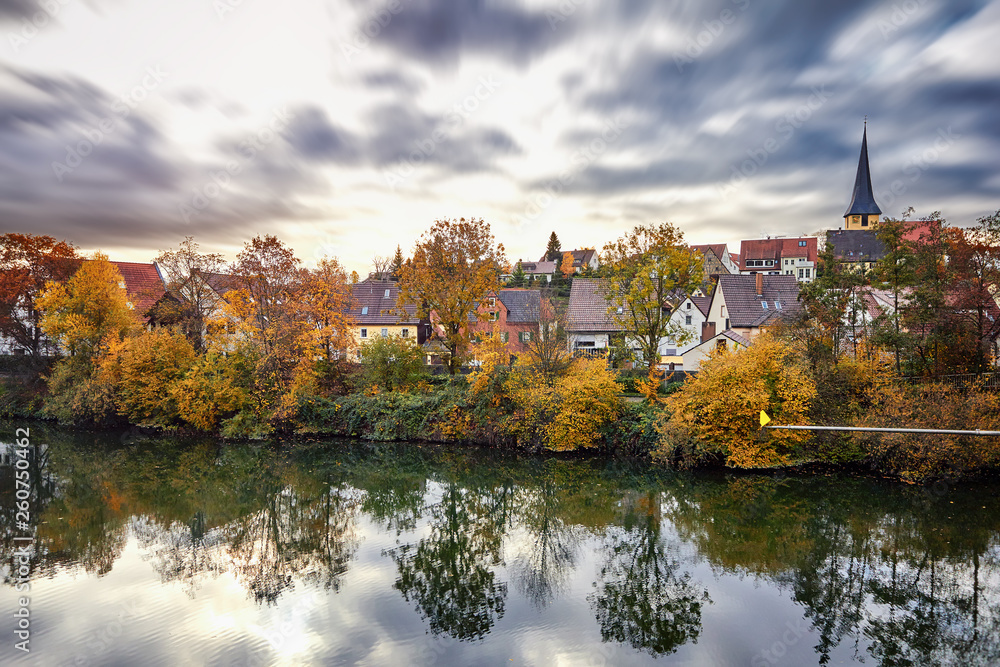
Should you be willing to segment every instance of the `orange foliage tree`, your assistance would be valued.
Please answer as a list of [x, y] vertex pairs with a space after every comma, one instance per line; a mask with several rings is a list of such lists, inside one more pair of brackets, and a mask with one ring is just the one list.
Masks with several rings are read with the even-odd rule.
[[36, 304], [37, 297], [43, 292], [48, 282], [62, 283], [69, 279], [80, 265], [80, 260], [73, 245], [49, 236], [10, 233], [0, 235], [0, 334], [10, 338], [38, 361], [46, 351], [41, 323], [41, 311]]
[[446, 219], [436, 221], [416, 245], [411, 263], [403, 265], [400, 277], [399, 306], [401, 310], [405, 304], [416, 304], [418, 317], [432, 318], [435, 324], [435, 336], [441, 339], [447, 351], [446, 358], [450, 374], [455, 375], [470, 345], [469, 315], [485, 302], [488, 293], [498, 288], [501, 269], [506, 263], [503, 246], [496, 243], [487, 223], [480, 219], [462, 219], [457, 221]]

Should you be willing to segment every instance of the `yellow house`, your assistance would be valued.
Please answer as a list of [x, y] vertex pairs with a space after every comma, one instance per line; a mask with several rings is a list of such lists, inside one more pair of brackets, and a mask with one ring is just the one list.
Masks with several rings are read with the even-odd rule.
[[398, 307], [399, 285], [393, 281], [367, 279], [352, 286], [352, 301], [349, 313], [354, 322], [353, 335], [357, 350], [369, 341], [379, 337], [386, 338], [392, 336], [412, 339], [419, 344], [423, 344], [428, 337], [430, 326], [428, 321], [419, 319], [416, 315], [416, 304], [408, 304], [402, 308]]

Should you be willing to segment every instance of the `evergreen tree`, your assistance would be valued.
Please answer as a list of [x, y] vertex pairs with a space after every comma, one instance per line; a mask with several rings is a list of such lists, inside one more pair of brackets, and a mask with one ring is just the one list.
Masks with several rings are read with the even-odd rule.
[[398, 281], [404, 262], [403, 255], [401, 251], [401, 248], [398, 244], [389, 270], [391, 279], [397, 281]]
[[885, 247], [885, 255], [875, 264], [873, 272], [873, 285], [891, 292], [893, 299], [893, 312], [882, 323], [878, 338], [880, 342], [893, 350], [897, 374], [901, 372], [901, 352], [908, 347], [906, 333], [901, 325], [901, 302], [905, 302], [907, 289], [914, 284], [915, 275], [914, 270], [915, 259], [911, 243], [905, 238], [911, 229], [911, 225], [905, 221], [888, 218], [879, 223], [876, 235]]
[[507, 284], [511, 287], [523, 287], [525, 284], [525, 276], [520, 259], [516, 264], [510, 280]]
[[553, 231], [550, 235], [545, 254], [545, 261], [550, 261], [559, 262], [562, 256], [561, 247], [557, 234]]

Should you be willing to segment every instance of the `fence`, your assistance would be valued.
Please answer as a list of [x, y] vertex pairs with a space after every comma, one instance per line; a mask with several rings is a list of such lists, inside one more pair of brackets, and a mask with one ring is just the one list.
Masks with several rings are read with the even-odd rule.
[[963, 388], [974, 388], [994, 390], [1000, 389], [1000, 371], [980, 374], [955, 374], [935, 376], [924, 376], [898, 377], [898, 381], [916, 385], [940, 382]]

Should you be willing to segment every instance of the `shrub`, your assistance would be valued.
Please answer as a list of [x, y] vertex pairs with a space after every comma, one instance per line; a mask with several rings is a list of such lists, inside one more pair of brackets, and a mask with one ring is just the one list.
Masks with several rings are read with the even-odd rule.
[[148, 331], [126, 340], [109, 361], [115, 368], [116, 382], [116, 404], [120, 413], [135, 424], [167, 427], [176, 425], [180, 419], [176, 392], [172, 391], [173, 387], [195, 363], [195, 350], [187, 338], [182, 335], [162, 330]]
[[798, 446], [809, 437], [804, 431], [761, 431], [758, 413], [765, 410], [776, 424], [804, 424], [816, 389], [799, 355], [791, 345], [764, 334], [755, 338], [751, 347], [735, 352], [720, 350], [703, 362], [697, 375], [689, 378], [680, 390], [665, 399], [673, 415], [662, 432], [663, 440], [655, 455], [663, 461], [723, 455], [728, 466], [747, 468], [788, 463]]

